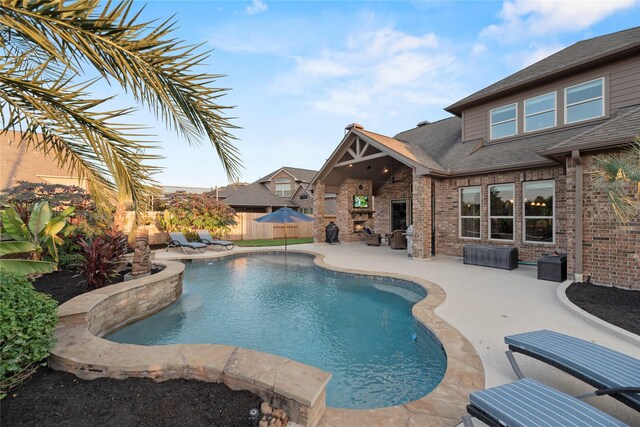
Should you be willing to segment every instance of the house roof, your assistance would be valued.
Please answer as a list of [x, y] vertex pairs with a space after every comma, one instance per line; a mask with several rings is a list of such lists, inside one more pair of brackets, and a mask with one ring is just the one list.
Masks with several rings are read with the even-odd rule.
[[[294, 201], [288, 198], [280, 197], [276, 196], [264, 183], [269, 181], [275, 175], [283, 170], [293, 177], [295, 181], [302, 185], [308, 184], [318, 171], [300, 168], [282, 167], [252, 183], [239, 188], [232, 194], [227, 197], [224, 202], [231, 206], [279, 206], [296, 207], [297, 205]], [[293, 190], [293, 195], [298, 187]]]
[[515, 90], [521, 90], [525, 87], [532, 84], [539, 84], [545, 81], [556, 79], [565, 74], [577, 71], [583, 67], [592, 66], [599, 62], [611, 61], [613, 57], [627, 55], [630, 51], [640, 49], [640, 26], [630, 29], [585, 40], [576, 43], [501, 80], [476, 92], [469, 96], [449, 106], [444, 110], [459, 116], [463, 109], [499, 96], [503, 96]]
[[294, 202], [287, 198], [282, 198], [275, 195], [264, 185], [257, 181], [244, 187], [225, 199], [225, 203], [230, 206], [287, 206], [291, 207], [296, 205]]
[[573, 137], [559, 142], [543, 152], [544, 155], [549, 155], [565, 153], [577, 149], [584, 149], [582, 150], [605, 148], [610, 146], [623, 144], [627, 142], [631, 142], [635, 136], [640, 135], [640, 104], [628, 107], [620, 108], [614, 113], [610, 119], [594, 127], [587, 129]]
[[311, 182], [311, 181], [317, 172], [316, 170], [288, 167], [285, 166], [259, 179], [258, 178], [258, 182], [265, 182], [270, 181], [272, 177], [281, 171], [284, 171], [293, 177], [297, 181], [307, 183]]

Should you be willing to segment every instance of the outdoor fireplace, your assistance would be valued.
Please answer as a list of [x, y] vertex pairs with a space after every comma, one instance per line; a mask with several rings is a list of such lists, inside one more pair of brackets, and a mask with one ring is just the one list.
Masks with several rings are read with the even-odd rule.
[[362, 233], [364, 228], [365, 228], [366, 221], [354, 221], [353, 230], [354, 233]]

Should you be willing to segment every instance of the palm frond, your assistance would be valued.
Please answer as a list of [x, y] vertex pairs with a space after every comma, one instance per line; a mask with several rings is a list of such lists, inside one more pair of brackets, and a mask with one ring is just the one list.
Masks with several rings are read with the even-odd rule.
[[133, 0], [126, 0], [113, 4], [109, 1], [100, 9], [100, 2], [83, 0], [63, 2], [52, 0], [25, 2], [17, 0], [5, 0], [0, 7], [0, 26], [7, 27], [9, 33], [19, 35], [12, 38], [5, 36], [2, 41], [16, 51], [24, 50], [25, 46], [32, 45], [68, 69], [78, 73], [88, 63], [106, 78], [117, 82], [139, 102], [144, 105], [169, 127], [192, 143], [199, 144], [205, 137], [212, 143], [230, 180], [237, 178], [241, 167], [238, 150], [232, 143], [233, 137], [229, 130], [235, 128], [222, 114], [229, 108], [216, 103], [228, 90], [211, 86], [221, 75], [200, 74], [194, 71], [208, 58], [208, 52], [199, 53], [201, 46], [190, 46], [170, 37], [176, 26], [172, 19], [158, 23], [140, 21], [140, 11], [132, 13]]

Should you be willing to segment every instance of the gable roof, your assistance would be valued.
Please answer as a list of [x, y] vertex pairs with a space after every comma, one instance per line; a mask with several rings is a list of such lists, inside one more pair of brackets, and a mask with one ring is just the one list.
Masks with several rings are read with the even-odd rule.
[[556, 79], [563, 75], [600, 63], [608, 62], [619, 56], [624, 56], [635, 50], [640, 50], [640, 26], [614, 33], [580, 41], [499, 81], [478, 91], [444, 109], [453, 114], [460, 116], [462, 110], [469, 107], [499, 96], [503, 96], [516, 90], [521, 90], [530, 85]]
[[289, 167], [284, 166], [273, 172], [259, 179], [258, 178], [258, 182], [266, 182], [270, 181], [272, 177], [281, 171], [284, 171], [293, 177], [297, 181], [307, 183], [311, 182], [311, 181], [318, 171], [308, 169]]
[[282, 198], [275, 195], [264, 185], [258, 181], [256, 181], [240, 189], [236, 192], [225, 199], [225, 203], [230, 206], [275, 206], [280, 207], [284, 206], [293, 207], [298, 206], [288, 198]]

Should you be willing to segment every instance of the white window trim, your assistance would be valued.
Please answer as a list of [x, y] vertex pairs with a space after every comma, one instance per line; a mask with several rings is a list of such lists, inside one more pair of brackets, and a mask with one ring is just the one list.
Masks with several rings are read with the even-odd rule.
[[[497, 183], [495, 184], [489, 184], [487, 188], [488, 226], [488, 240], [492, 241], [509, 242], [514, 242], [516, 237], [515, 208], [515, 183]], [[506, 186], [508, 185], [512, 186], [513, 191], [514, 199], [512, 216], [491, 216], [491, 187], [496, 186]], [[512, 218], [513, 222], [513, 239], [499, 239], [491, 237], [491, 218]]]
[[[592, 120], [604, 117], [605, 113], [605, 84], [604, 77], [595, 79], [567, 87], [564, 90], [564, 124], [572, 124], [579, 123], [585, 121]], [[600, 80], [601, 82], [602, 92], [601, 96], [592, 98], [578, 102], [574, 103], [570, 105], [567, 104], [567, 93], [568, 89], [585, 84], [594, 82]], [[568, 116], [567, 111], [569, 107], [578, 105], [586, 103], [598, 99], [602, 99], [601, 108], [601, 112], [600, 116], [592, 117], [571, 122], [568, 121]]]
[[[512, 137], [518, 134], [518, 102], [513, 103], [494, 108], [490, 110], [489, 115], [490, 140], [497, 140]], [[492, 112], [498, 109], [508, 107], [512, 107], [510, 106], [515, 106], [515, 115], [514, 119], [509, 119], [494, 123], [492, 121]], [[515, 121], [515, 133], [513, 134], [495, 138], [493, 136], [493, 126], [505, 123], [512, 122], [510, 121]]]
[[[477, 241], [481, 240], [482, 209], [481, 196], [482, 190], [482, 186], [472, 186], [468, 187], [460, 187], [459, 190], [459, 228], [459, 238], [464, 239], [473, 240], [477, 240]], [[466, 189], [478, 189], [480, 192], [480, 212], [479, 216], [462, 216], [462, 191]], [[479, 232], [481, 236], [477, 237], [470, 237], [462, 235], [462, 218], [479, 218], [480, 224]]]
[[[551, 92], [547, 93], [530, 98], [524, 100], [523, 105], [524, 115], [523, 119], [523, 123], [524, 133], [530, 132], [534, 132], [552, 128], [557, 126], [557, 105], [558, 99], [556, 90]], [[551, 94], [555, 95], [554, 96], [554, 108], [527, 115], [527, 101], [535, 100], [536, 98], [540, 98]], [[553, 125], [536, 129], [531, 131], [527, 130], [527, 117], [534, 117], [551, 111], [554, 111], [554, 116]]]
[[[278, 197], [287, 198], [285, 197], [290, 197], [294, 194], [293, 189], [292, 181], [290, 179], [286, 178], [277, 178], [276, 180], [275, 178], [274, 189], [274, 194]], [[289, 193], [288, 195], [284, 194], [282, 195], [278, 194], [278, 185], [289, 185]], [[280, 181], [282, 182], [277, 182]]]
[[[556, 203], [557, 199], [556, 194], [556, 185], [555, 180], [539, 180], [537, 181], [527, 181], [522, 183], [522, 233], [524, 243], [544, 245], [555, 245], [556, 219], [555, 215], [556, 209]], [[553, 209], [552, 216], [526, 216], [525, 209], [525, 203], [526, 205], [524, 194], [526, 184], [543, 183], [552, 183], [553, 193]], [[530, 241], [526, 240], [526, 219], [548, 219], [552, 219], [552, 242]]]

